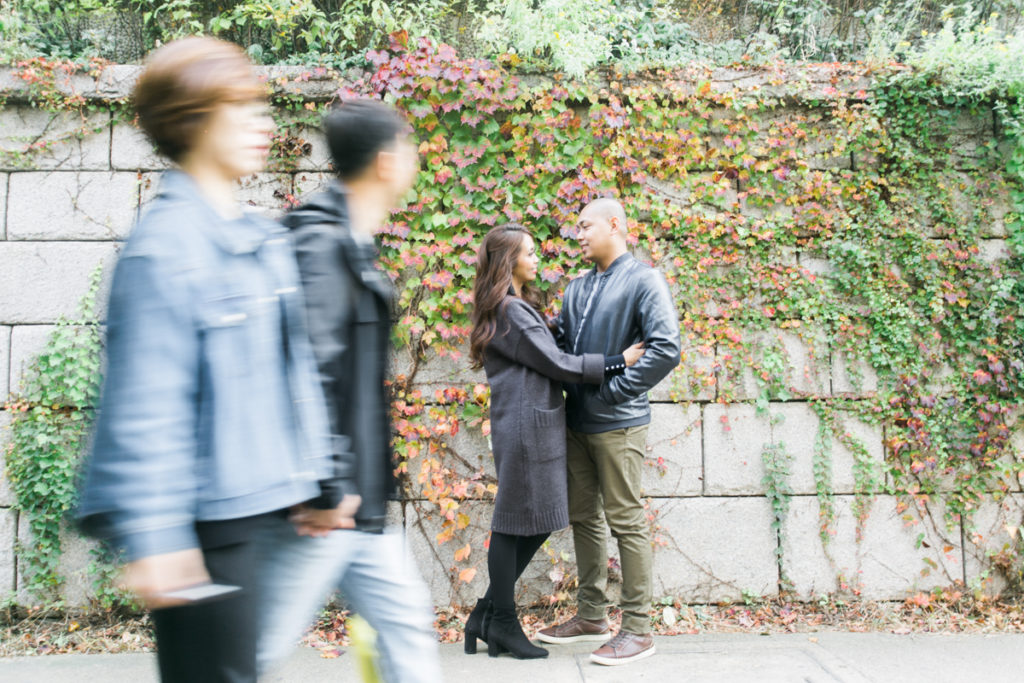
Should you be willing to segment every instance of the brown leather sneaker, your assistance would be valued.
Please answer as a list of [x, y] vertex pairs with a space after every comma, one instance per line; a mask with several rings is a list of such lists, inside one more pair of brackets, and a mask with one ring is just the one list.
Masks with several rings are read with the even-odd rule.
[[540, 630], [536, 635], [536, 639], [549, 643], [556, 644], [586, 641], [602, 642], [608, 640], [611, 634], [609, 625], [605, 619], [597, 620], [583, 619], [577, 615], [565, 622]]
[[650, 634], [641, 635], [624, 631], [620, 631], [609, 641], [591, 654], [590, 661], [598, 664], [611, 666], [627, 664], [654, 654], [655, 650], [653, 639]]

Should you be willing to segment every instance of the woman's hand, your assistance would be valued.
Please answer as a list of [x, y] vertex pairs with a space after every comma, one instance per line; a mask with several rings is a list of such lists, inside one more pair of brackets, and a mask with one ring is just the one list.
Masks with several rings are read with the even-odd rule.
[[643, 342], [640, 342], [629, 347], [622, 352], [625, 359], [626, 366], [629, 367], [633, 366], [644, 354], [645, 350]]
[[155, 609], [180, 605], [187, 603], [185, 599], [168, 597], [167, 593], [193, 586], [210, 583], [210, 577], [206, 569], [201, 551], [197, 547], [163, 554], [144, 557], [124, 565], [119, 578], [119, 586], [137, 595], [148, 608]]

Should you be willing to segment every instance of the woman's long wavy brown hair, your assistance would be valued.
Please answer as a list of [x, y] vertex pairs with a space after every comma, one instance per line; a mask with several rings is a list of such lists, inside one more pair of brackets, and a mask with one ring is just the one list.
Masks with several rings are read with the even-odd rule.
[[[472, 318], [473, 327], [470, 336], [470, 358], [474, 368], [482, 368], [485, 349], [497, 333], [497, 320], [503, 300], [509, 295], [513, 281], [512, 274], [521, 251], [524, 237], [529, 235], [527, 228], [518, 223], [509, 223], [494, 227], [485, 236], [477, 252], [477, 270], [473, 293], [474, 299]], [[539, 304], [531, 287], [526, 282], [521, 289], [521, 298], [539, 312]]]

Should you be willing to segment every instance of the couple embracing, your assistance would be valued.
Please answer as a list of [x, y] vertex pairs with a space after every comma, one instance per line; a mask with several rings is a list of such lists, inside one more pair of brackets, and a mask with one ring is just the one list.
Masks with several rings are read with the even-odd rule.
[[[547, 651], [530, 643], [521, 629], [514, 606], [514, 584], [550, 533], [571, 524], [579, 575], [578, 614], [568, 621], [539, 631], [537, 639], [555, 644], [583, 641], [607, 641], [590, 656], [593, 662], [606, 665], [624, 664], [654, 654], [649, 615], [652, 597], [652, 545], [642, 500], [641, 477], [650, 413], [647, 393], [680, 362], [679, 320], [663, 276], [627, 253], [627, 218], [619, 201], [604, 197], [585, 206], [576, 225], [583, 256], [595, 267], [568, 284], [559, 317], [548, 328], [531, 289], [538, 262], [535, 243], [524, 226], [509, 223], [490, 230], [479, 247], [471, 348], [472, 362], [484, 368], [491, 387], [491, 427], [498, 483], [488, 555], [489, 587], [467, 619], [465, 651], [475, 654], [477, 638], [486, 642], [491, 657], [506, 651], [519, 658], [545, 658]], [[606, 523], [618, 544], [622, 570], [622, 627], [613, 638], [608, 621]]]

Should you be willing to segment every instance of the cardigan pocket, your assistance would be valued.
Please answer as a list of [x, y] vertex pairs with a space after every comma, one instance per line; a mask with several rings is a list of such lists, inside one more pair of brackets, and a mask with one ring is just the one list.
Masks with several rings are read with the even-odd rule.
[[564, 459], [566, 445], [566, 428], [564, 407], [560, 406], [552, 409], [525, 407], [528, 419], [523, 421], [525, 454], [528, 461], [537, 463], [560, 459]]

